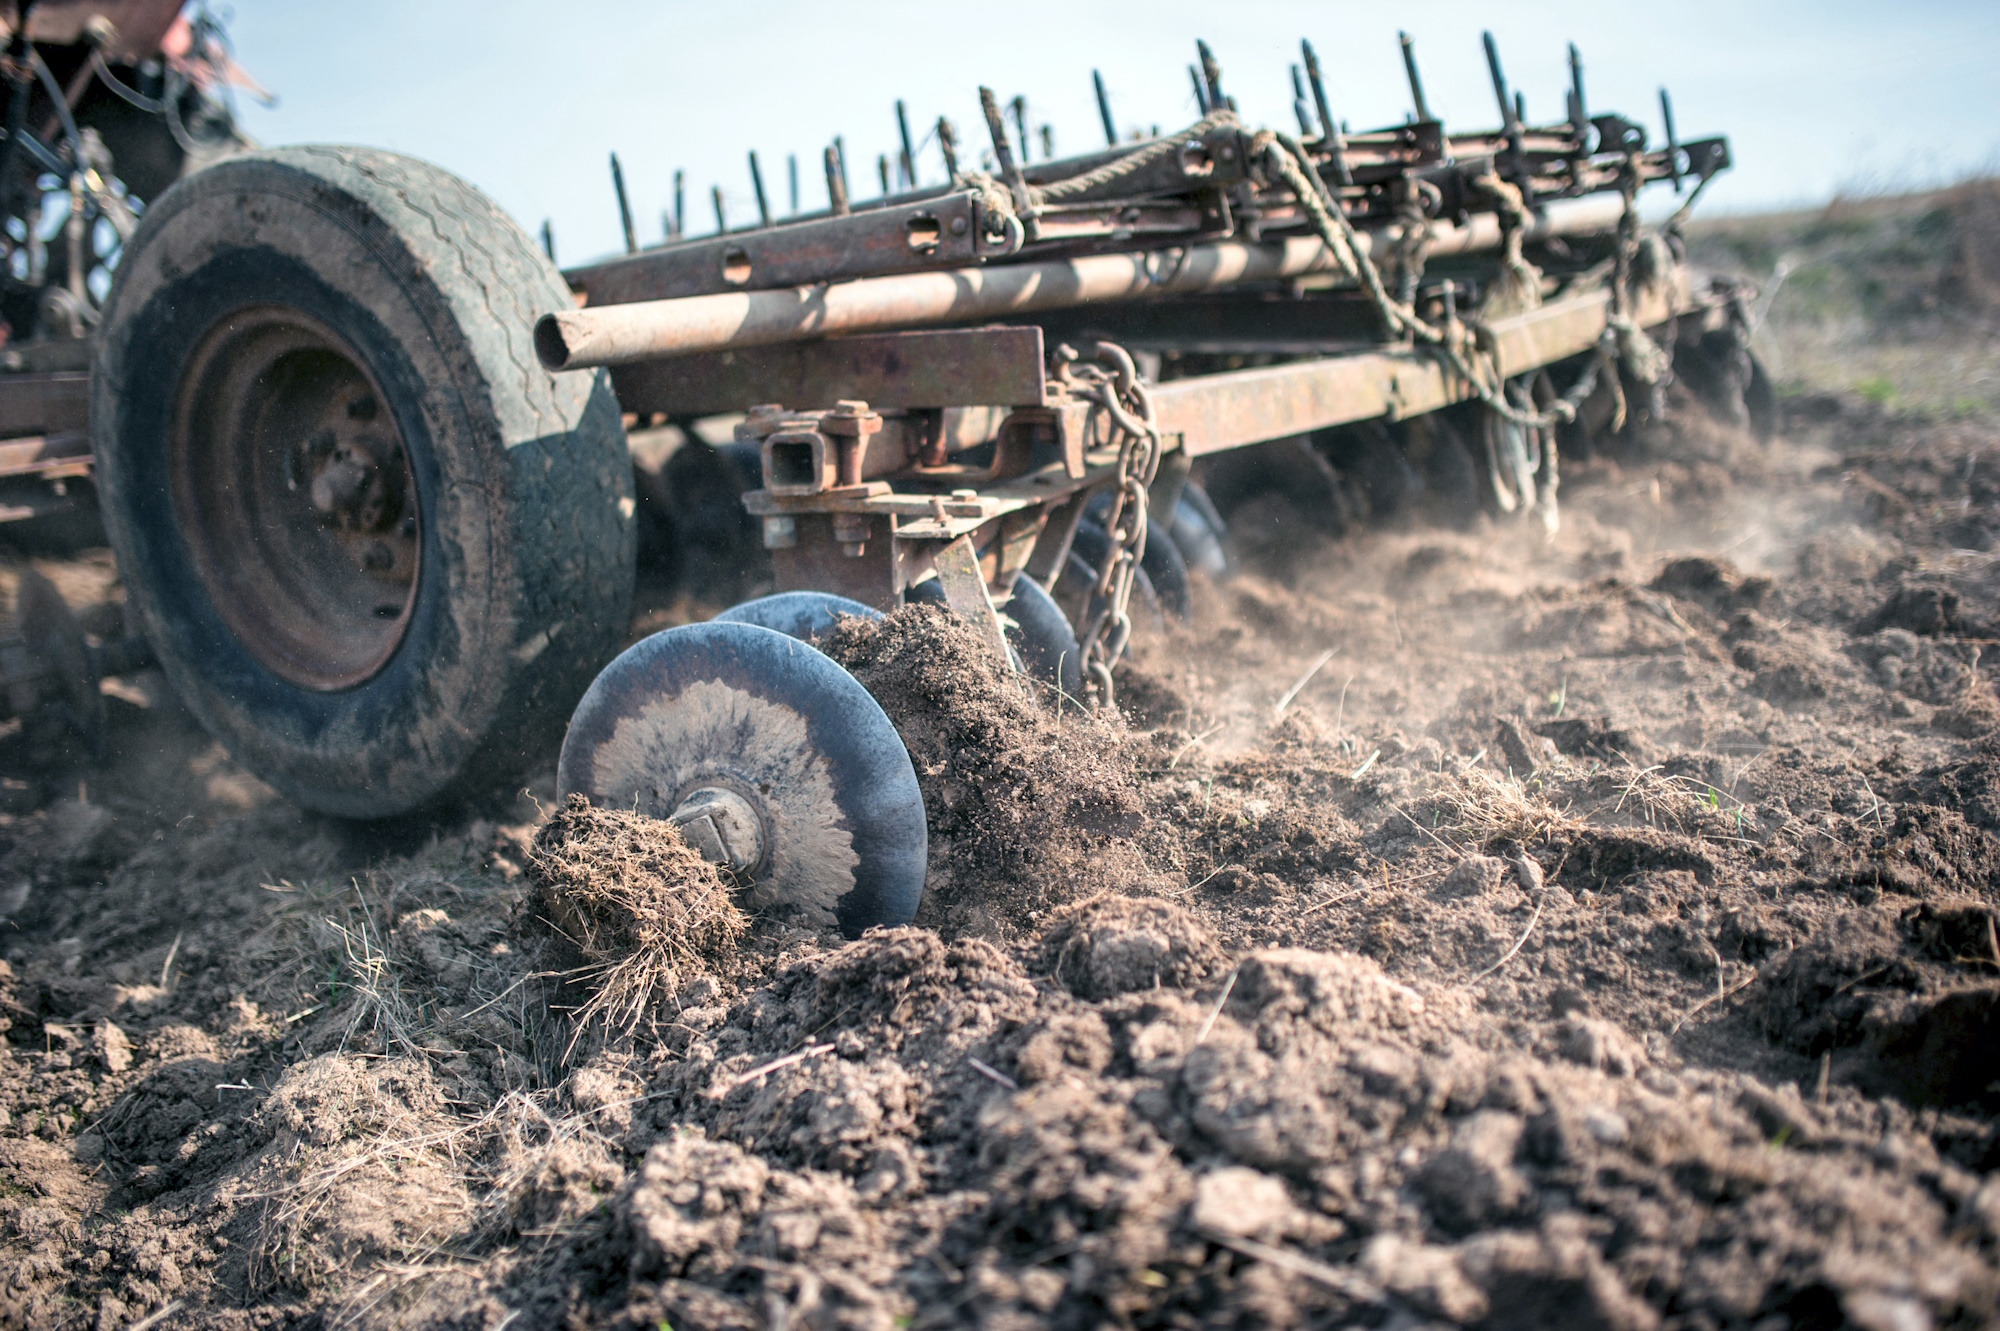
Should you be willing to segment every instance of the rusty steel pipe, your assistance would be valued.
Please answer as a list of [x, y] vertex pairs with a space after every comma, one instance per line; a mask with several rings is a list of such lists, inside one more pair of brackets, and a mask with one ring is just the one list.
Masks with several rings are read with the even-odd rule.
[[[619, 365], [694, 353], [812, 339], [840, 334], [1005, 317], [1088, 304], [1213, 290], [1240, 283], [1286, 279], [1337, 268], [1319, 240], [1307, 236], [1275, 244], [1219, 243], [1172, 250], [1094, 255], [1065, 260], [863, 278], [840, 283], [752, 292], [726, 293], [558, 311], [541, 317], [533, 333], [538, 356], [550, 371]], [[1615, 194], [1552, 202], [1530, 230], [1531, 238], [1601, 232], [1615, 228], [1624, 204]], [[1494, 249], [1501, 243], [1501, 228], [1493, 214], [1477, 214], [1465, 224], [1435, 223], [1425, 254], [1434, 257]], [[1359, 235], [1364, 253], [1374, 248], [1371, 232]]]

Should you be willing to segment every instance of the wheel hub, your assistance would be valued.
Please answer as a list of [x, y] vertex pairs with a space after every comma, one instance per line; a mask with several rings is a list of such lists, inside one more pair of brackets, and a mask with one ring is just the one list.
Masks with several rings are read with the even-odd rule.
[[765, 856], [764, 820], [751, 800], [728, 787], [702, 786], [686, 795], [667, 820], [677, 827], [686, 841], [706, 860], [720, 865], [736, 875], [748, 874], [760, 866]]
[[260, 663], [289, 682], [324, 692], [353, 687], [378, 673], [402, 642], [415, 602], [422, 543], [419, 496], [400, 432], [362, 361], [336, 333], [295, 310], [267, 307], [235, 312], [199, 342], [182, 381], [174, 418], [174, 499], [198, 574], [221, 619]]

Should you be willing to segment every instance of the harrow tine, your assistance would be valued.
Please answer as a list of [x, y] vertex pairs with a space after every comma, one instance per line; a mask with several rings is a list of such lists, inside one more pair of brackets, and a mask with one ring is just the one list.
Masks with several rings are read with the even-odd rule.
[[878, 172], [881, 198], [886, 201], [891, 196], [891, 169], [888, 154], [878, 154]]
[[610, 169], [620, 216], [626, 253], [631, 254], [639, 252], [630, 204], [619, 158], [615, 152], [610, 155]]
[[1094, 69], [1092, 75], [1096, 101], [1108, 147], [1117, 147], [1118, 137], [1106, 87], [1100, 72]]
[[769, 228], [772, 224], [772, 214], [768, 203], [759, 161], [758, 154], [753, 150], [748, 153], [748, 163], [762, 227]]
[[1316, 129], [1306, 98], [1304, 82], [1301, 67], [1297, 64], [1291, 64], [1290, 71], [1293, 93], [1293, 107], [1302, 138], [1315, 137]]
[[1496, 43], [1490, 31], [1482, 32], [1482, 42], [1490, 79], [1502, 119], [1502, 128], [1510, 130], [1513, 126], [1513, 101], [1508, 88]]
[[914, 150], [905, 103], [900, 97], [894, 104], [900, 139], [900, 154], [899, 165], [902, 184], [905, 189], [915, 188], [916, 176]]
[[1200, 73], [1193, 64], [1187, 67], [1200, 115], [1206, 116], [1211, 110], [1206, 90], [1203, 84]]
[[1658, 92], [1667, 140], [1667, 156], [1675, 193], [1683, 193], [1683, 173], [1680, 163], [1680, 147], [1677, 136], [1670, 93], [1662, 86]]
[[1482, 40], [1493, 88], [1499, 107], [1515, 174], [1519, 173], [1523, 154], [1522, 125], [1518, 104], [1509, 92], [1495, 41], [1491, 32], [1482, 32]]
[[540, 238], [546, 255], [552, 263], [556, 261], [555, 246], [551, 221], [544, 218], [540, 231]]
[[1414, 53], [1414, 40], [1408, 33], [1399, 31], [1398, 36], [1407, 79], [1413, 100], [1416, 117], [1419, 122], [1436, 122], [1427, 102], [1420, 73]]
[[1580, 140], [1584, 137], [1588, 124], [1588, 114], [1585, 93], [1583, 66], [1578, 48], [1574, 42], [1568, 45], [1568, 60], [1571, 77], [1571, 114], [1572, 124]]
[[846, 216], [850, 210], [837, 147], [830, 145], [824, 151], [824, 164], [830, 212], [833, 216]]
[[1338, 127], [1331, 114], [1317, 55], [1309, 40], [1302, 39], [1300, 45], [1306, 78], [1310, 88], [1321, 129], [1321, 137], [1329, 139], [1338, 132]]
[[1031, 159], [1031, 151], [1030, 138], [1026, 118], [1025, 96], [1017, 95], [1010, 100], [1008, 109], [1013, 118], [1019, 147], [1018, 161], [1025, 166]]
[[1301, 39], [1301, 51], [1306, 73], [1322, 129], [1322, 141], [1330, 151], [1338, 183], [1343, 186], [1352, 185], [1352, 176], [1346, 157], [1346, 146], [1339, 122], [1330, 111], [1318, 58], [1309, 41]]
[[716, 221], [718, 235], [727, 234], [728, 230], [723, 194], [720, 186], [711, 186], [711, 198]]
[[1197, 47], [1200, 67], [1211, 111], [1224, 108], [1234, 110], [1234, 100], [1223, 95], [1220, 82], [1221, 74], [1219, 65], [1206, 41], [1197, 39]]
[[1024, 177], [1012, 152], [996, 96], [990, 88], [983, 86], [979, 90], [983, 114], [987, 123], [996, 161], [1014, 196], [1016, 208], [1025, 215], [1031, 210], [1031, 202]]
[[677, 168], [674, 174], [674, 195], [672, 236], [677, 239], [685, 234], [685, 214], [684, 207], [685, 173]]
[[954, 181], [958, 178], [959, 172], [957, 156], [957, 131], [948, 117], [940, 116], [937, 125], [937, 135], [941, 153], [945, 163], [948, 178]]
[[789, 215], [796, 217], [800, 210], [800, 194], [798, 160], [796, 153], [788, 153], [787, 160], [789, 195]]

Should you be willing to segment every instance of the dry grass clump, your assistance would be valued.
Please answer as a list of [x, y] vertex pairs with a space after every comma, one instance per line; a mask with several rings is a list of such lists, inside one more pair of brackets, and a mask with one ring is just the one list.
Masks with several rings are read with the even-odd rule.
[[733, 901], [721, 872], [688, 847], [672, 824], [626, 811], [593, 808], [582, 795], [570, 795], [564, 807], [537, 833], [526, 868], [535, 889], [530, 905], [536, 919], [581, 956], [573, 976], [595, 990], [577, 1014], [580, 1027], [600, 1020], [612, 1031], [631, 1031], [655, 1002], [673, 995], [681, 985], [711, 972], [732, 958], [749, 922]]
[[1511, 842], [1523, 845], [1555, 840], [1574, 831], [1578, 824], [1568, 809], [1553, 802], [1551, 789], [1540, 773], [1524, 779], [1513, 774], [1501, 775], [1473, 766], [1459, 774], [1445, 774], [1431, 798], [1444, 810], [1444, 829], [1479, 844]]
[[333, 1053], [288, 1067], [256, 1117], [274, 1135], [276, 1169], [240, 1197], [265, 1203], [246, 1270], [256, 1288], [284, 1287], [303, 1292], [335, 1288], [352, 1272], [384, 1262], [428, 1261], [460, 1228], [475, 1209], [466, 1174], [453, 1146], [469, 1134], [448, 1116], [442, 1092], [426, 1062], [410, 1057], [365, 1058]]
[[1594, 772], [1576, 786], [1574, 793], [1584, 807], [1584, 820], [1602, 826], [1630, 826], [1639, 824], [1712, 840], [1740, 840], [1757, 835], [1759, 829], [1754, 810], [1736, 797], [1708, 783], [1687, 776], [1668, 774], [1657, 767]]
[[1754, 810], [1735, 797], [1693, 778], [1665, 773], [1658, 767], [1582, 768], [1565, 760], [1555, 760], [1526, 777], [1497, 774], [1478, 767], [1447, 776], [1431, 797], [1444, 810], [1440, 828], [1482, 844], [1512, 842], [1524, 845], [1565, 839], [1587, 824], [1602, 827], [1646, 826], [1711, 840], [1743, 840], [1759, 833]]

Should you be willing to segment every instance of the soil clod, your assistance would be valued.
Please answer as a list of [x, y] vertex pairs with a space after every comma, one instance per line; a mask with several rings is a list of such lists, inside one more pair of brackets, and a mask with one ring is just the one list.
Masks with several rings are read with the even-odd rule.
[[686, 844], [671, 823], [626, 811], [593, 808], [584, 797], [573, 794], [537, 834], [526, 865], [535, 889], [532, 921], [544, 927], [558, 952], [574, 951], [576, 978], [592, 991], [578, 1013], [579, 1022], [601, 1021], [610, 1030], [628, 1031], [657, 1003], [730, 961], [749, 924], [732, 900], [720, 871]]
[[2000, 597], [2000, 573], [1965, 551], [2000, 545], [2000, 487], [1990, 425], [1921, 423], [1834, 397], [1787, 416], [1791, 440], [1762, 446], [1716, 426], [1633, 433], [1565, 465], [1565, 528], [1330, 532], [1265, 490], [1229, 518], [1269, 565], [1220, 587], [1196, 580], [1196, 622], [1142, 634], [1126, 667], [1132, 718], [1098, 718], [1026, 686], [949, 614], [922, 606], [840, 624], [825, 644], [876, 696], [908, 746], [930, 816], [931, 875], [918, 923], [848, 941], [733, 904], [729, 880], [662, 823], [575, 802], [471, 807], [396, 841], [304, 818], [246, 780], [181, 717], [111, 709], [111, 764], [0, 827], [0, 1326], [122, 1327], [173, 1306], [165, 1325], [1044, 1327], [1911, 1327], [2000, 1328], [2000, 769], [1986, 725], [1995, 669], [1967, 610]]

